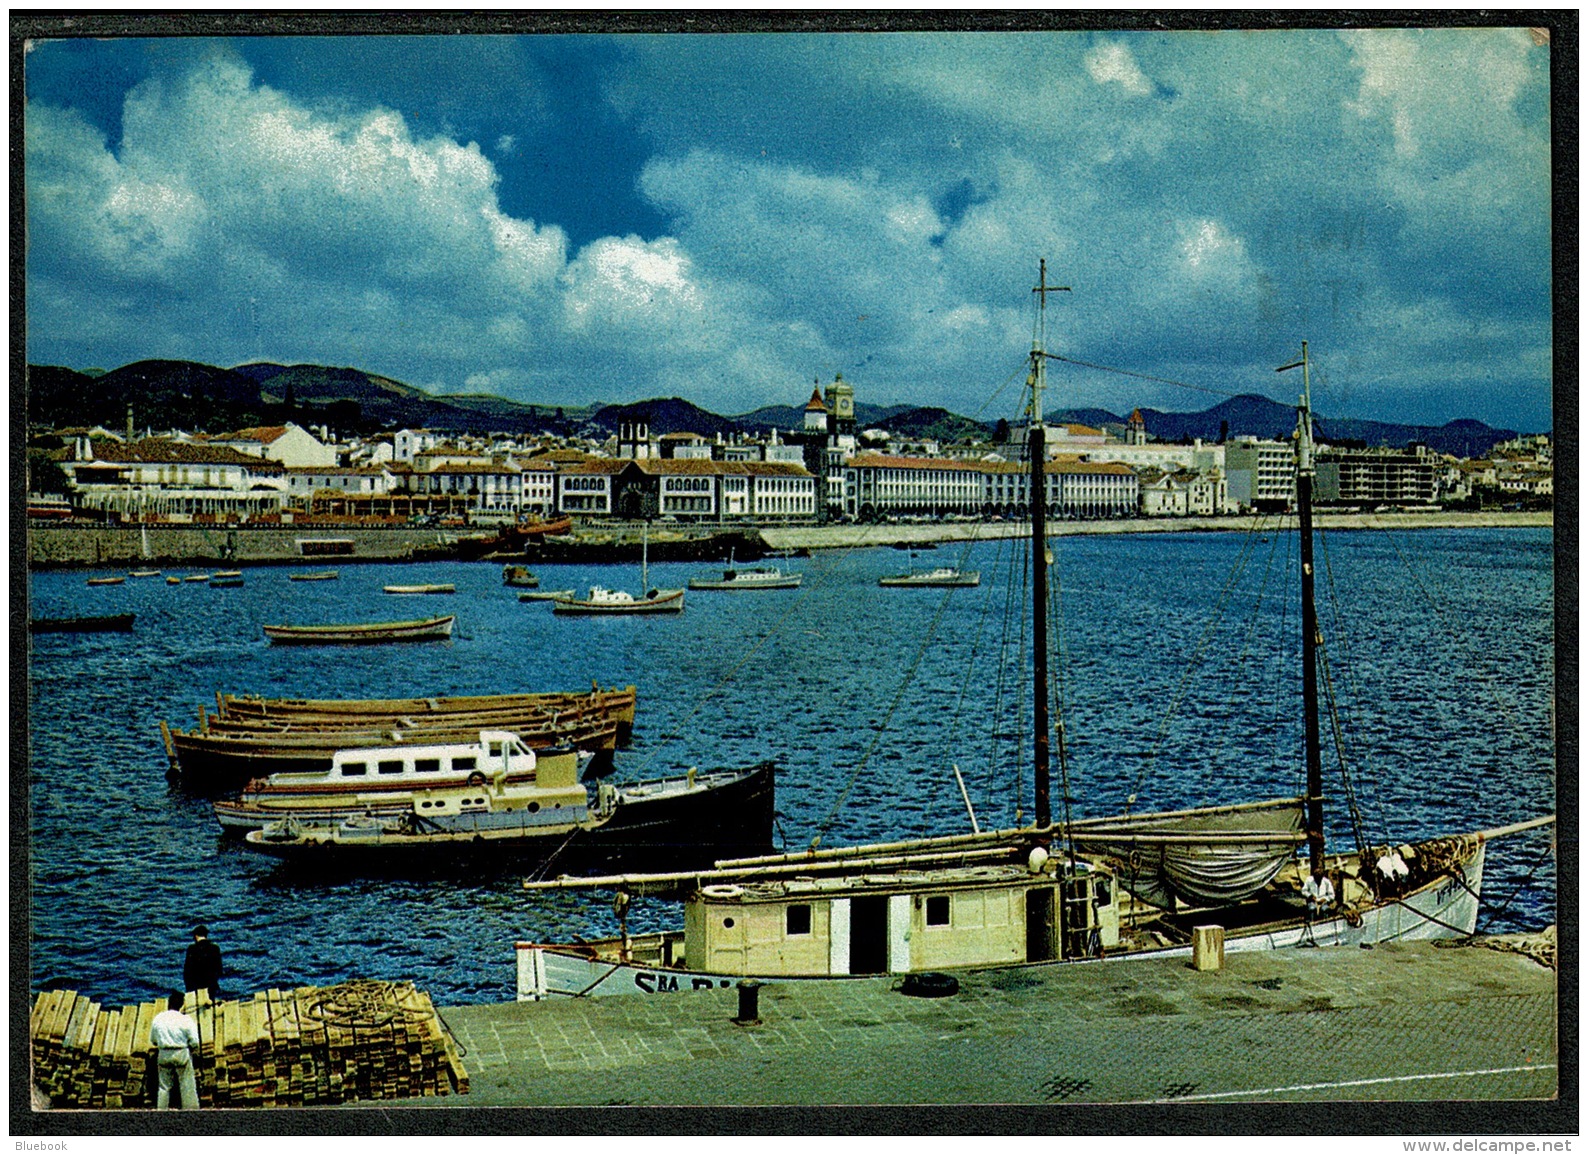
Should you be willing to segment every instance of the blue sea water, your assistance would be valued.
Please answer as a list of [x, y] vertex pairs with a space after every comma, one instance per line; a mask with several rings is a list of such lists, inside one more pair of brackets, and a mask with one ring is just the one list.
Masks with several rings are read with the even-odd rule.
[[[879, 589], [875, 579], [912, 563], [894, 549], [840, 549], [786, 564], [807, 574], [798, 592], [692, 593], [679, 617], [559, 619], [546, 603], [520, 603], [494, 564], [344, 565], [338, 582], [289, 583], [289, 568], [249, 567], [242, 589], [132, 578], [119, 587], [86, 587], [84, 572], [47, 571], [28, 576], [34, 617], [135, 611], [134, 633], [32, 637], [28, 662], [30, 983], [34, 990], [68, 986], [111, 1006], [154, 997], [177, 985], [190, 926], [205, 921], [226, 954], [231, 993], [362, 978], [413, 980], [443, 1005], [512, 999], [515, 940], [606, 934], [616, 925], [603, 896], [526, 894], [515, 871], [408, 879], [314, 880], [221, 839], [207, 802], [168, 782], [158, 721], [187, 728], [218, 691], [298, 696], [372, 697], [638, 686], [635, 744], [616, 758], [618, 779], [776, 759], [779, 838], [789, 849], [962, 831], [969, 823], [953, 772], [958, 766], [983, 829], [1031, 819], [1028, 662], [1011, 651], [1030, 633], [1020, 601], [1025, 546], [987, 540], [925, 554], [914, 562], [980, 568], [984, 584], [971, 590]], [[1318, 595], [1339, 722], [1324, 737], [1331, 847], [1354, 844], [1337, 751], [1344, 749], [1365, 834], [1374, 843], [1493, 827], [1555, 810], [1553, 543], [1548, 529], [1328, 533], [1320, 554]], [[1303, 792], [1294, 535], [1256, 532], [1055, 537], [1057, 667], [1065, 737], [1053, 808], [1077, 816], [1233, 802]], [[1534, 929], [1555, 921], [1554, 832], [1550, 828], [1494, 843], [1488, 859], [1481, 930]], [[271, 647], [262, 624], [391, 620], [443, 610], [459, 617], [451, 642], [362, 648]], [[637, 585], [633, 567], [540, 566], [545, 588]], [[404, 599], [380, 592], [389, 583], [454, 582], [455, 595]], [[635, 931], [670, 924], [677, 911], [642, 902], [629, 920]], [[705, 565], [652, 565], [651, 585], [681, 585]]]

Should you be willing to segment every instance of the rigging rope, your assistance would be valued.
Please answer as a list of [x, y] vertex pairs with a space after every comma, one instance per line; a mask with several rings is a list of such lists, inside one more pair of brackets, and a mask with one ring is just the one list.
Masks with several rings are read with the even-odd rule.
[[844, 788], [823, 820], [810, 843], [810, 848], [814, 849], [818, 846], [846, 801], [861, 773], [883, 738], [893, 715], [911, 684], [929, 645], [934, 639], [954, 589], [946, 588], [935, 613], [897, 690], [882, 719], [875, 726], [872, 739], [853, 769]]
[[[1160, 726], [1158, 734], [1146, 760], [1138, 767], [1137, 775], [1127, 798], [1134, 800], [1146, 775], [1151, 769], [1167, 736], [1168, 729], [1186, 696], [1197, 669], [1229, 602], [1238, 579], [1244, 572], [1256, 535], [1255, 531], [1261, 520], [1260, 515], [1249, 529], [1236, 560], [1215, 603], [1211, 616], [1189, 658]], [[1129, 813], [1132, 802], [1127, 800], [1125, 813]]]
[[779, 634], [785, 622], [799, 609], [806, 593], [811, 589], [820, 590], [838, 567], [857, 549], [866, 544], [865, 540], [875, 527], [865, 526], [853, 544], [842, 551], [836, 564], [821, 567], [816, 581], [809, 587], [802, 587], [788, 603], [785, 610], [756, 642], [728, 671], [719, 681], [697, 700], [693, 708], [671, 732], [660, 736], [657, 746], [646, 755], [639, 768], [639, 773], [643, 773], [660, 754], [689, 731], [689, 725], [711, 699], [721, 692], [772, 638]]

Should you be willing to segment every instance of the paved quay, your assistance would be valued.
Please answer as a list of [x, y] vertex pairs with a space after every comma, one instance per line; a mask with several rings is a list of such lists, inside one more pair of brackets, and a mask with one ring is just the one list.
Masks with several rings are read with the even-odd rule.
[[[462, 1046], [472, 1092], [444, 1103], [459, 1107], [1065, 1104], [1552, 1100], [1558, 1089], [1557, 973], [1520, 954], [1486, 948], [1415, 943], [1376, 947], [1232, 953], [1221, 972], [1194, 972], [1185, 960], [1128, 961], [960, 973], [959, 993], [939, 1000], [905, 996], [894, 978], [769, 984], [759, 992], [759, 1024], [736, 1024], [737, 990], [442, 1008], [442, 1016]], [[381, 1107], [439, 1105], [433, 1100]]]

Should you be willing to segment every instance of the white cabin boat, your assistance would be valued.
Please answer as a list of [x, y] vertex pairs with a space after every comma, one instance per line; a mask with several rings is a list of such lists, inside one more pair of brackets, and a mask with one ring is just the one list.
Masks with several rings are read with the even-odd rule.
[[926, 587], [947, 588], [974, 587], [980, 584], [980, 571], [962, 571], [954, 567], [937, 567], [931, 570], [884, 576], [879, 579], [878, 585], [885, 587]]
[[776, 567], [759, 566], [753, 567], [735, 567], [731, 565], [722, 571], [722, 578], [694, 578], [689, 581], [688, 588], [698, 590], [774, 590], [799, 588], [803, 575], [799, 573], [786, 573]]
[[598, 586], [592, 586], [586, 598], [558, 597], [551, 599], [554, 613], [584, 615], [614, 615], [682, 612], [684, 606], [684, 589], [651, 589], [638, 598], [624, 590], [613, 590]]
[[305, 822], [336, 822], [352, 816], [399, 816], [409, 811], [416, 792], [499, 783], [513, 788], [530, 784], [578, 782], [593, 755], [568, 748], [531, 749], [511, 731], [481, 730], [478, 742], [341, 750], [335, 753], [327, 770], [280, 772], [252, 781], [237, 798], [214, 801], [214, 814], [225, 832], [240, 834], [290, 816]]

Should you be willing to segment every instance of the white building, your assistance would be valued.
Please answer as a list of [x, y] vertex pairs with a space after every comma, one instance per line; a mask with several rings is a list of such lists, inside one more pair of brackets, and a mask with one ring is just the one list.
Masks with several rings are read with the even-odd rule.
[[1225, 445], [1225, 465], [1229, 501], [1242, 510], [1254, 509], [1261, 503], [1272, 508], [1294, 507], [1296, 497], [1296, 463], [1294, 450], [1289, 441], [1269, 441], [1250, 436], [1240, 436]]
[[117, 440], [95, 440], [85, 435], [76, 438], [71, 458], [62, 463], [78, 507], [113, 512], [135, 518], [154, 514], [169, 520], [245, 520], [253, 516], [280, 514], [288, 489], [283, 465], [227, 446], [201, 445], [148, 437], [130, 444]]
[[339, 461], [335, 444], [327, 444], [293, 422], [277, 426], [248, 428], [208, 439], [209, 445], [229, 447], [247, 455], [261, 457], [292, 467], [333, 466]]

